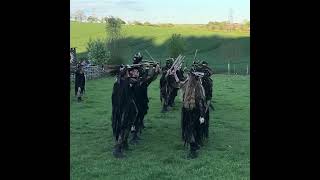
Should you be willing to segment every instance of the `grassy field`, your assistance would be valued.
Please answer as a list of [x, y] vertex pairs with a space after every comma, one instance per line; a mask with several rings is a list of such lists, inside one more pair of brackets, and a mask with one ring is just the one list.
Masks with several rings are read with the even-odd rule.
[[[250, 34], [241, 32], [214, 32], [195, 25], [176, 25], [173, 27], [159, 27], [147, 26], [127, 25], [123, 27], [123, 33], [127, 40], [128, 44], [128, 48], [123, 55], [129, 61], [131, 61], [133, 54], [139, 51], [145, 54], [145, 57], [150, 58], [143, 50], [147, 49], [153, 57], [164, 62], [164, 59], [168, 57], [168, 50], [167, 48], [168, 40], [173, 33], [179, 33], [185, 38], [187, 47], [185, 54], [187, 63], [191, 63], [193, 60], [195, 50], [198, 49], [197, 57], [200, 59], [205, 60], [217, 70], [222, 69], [227, 70], [226, 62], [238, 63], [237, 68], [245, 72], [246, 65], [250, 63]], [[80, 57], [86, 54], [86, 44], [90, 38], [94, 39], [99, 38], [106, 38], [105, 24], [93, 23], [81, 23], [71, 22], [71, 26], [70, 30], [71, 36], [71, 47], [76, 47]]]
[[72, 90], [70, 100], [71, 112], [70, 116], [71, 164], [71, 179], [76, 180], [84, 180], [99, 179], [103, 180], [124, 179], [148, 180], [155, 179], [221, 179], [225, 180], [234, 179], [250, 179], [250, 119], [249, 115], [250, 103], [250, 76], [238, 76], [216, 75], [213, 77], [214, 83], [214, 106], [216, 110], [210, 113], [210, 138], [206, 146], [200, 150], [199, 158], [191, 160], [186, 159], [187, 151], [181, 139], [180, 118], [181, 99], [177, 97], [175, 107], [168, 113], [164, 114], [160, 113], [161, 108], [159, 97], [159, 78], [151, 84], [148, 91], [150, 100], [149, 105], [150, 108], [145, 120], [145, 125], [148, 127], [143, 131], [141, 144], [130, 146], [133, 150], [126, 153], [127, 158], [123, 159], [115, 159], [112, 154], [112, 148], [114, 144], [111, 125], [111, 95], [114, 78], [106, 78], [88, 81], [86, 97], [82, 103], [77, 103]]

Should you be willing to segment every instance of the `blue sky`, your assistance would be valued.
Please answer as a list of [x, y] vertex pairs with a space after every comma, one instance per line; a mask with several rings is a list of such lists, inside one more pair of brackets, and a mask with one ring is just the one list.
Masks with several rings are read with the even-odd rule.
[[133, 21], [135, 20], [143, 22], [147, 21], [153, 23], [166, 23], [189, 24], [204, 24], [210, 21], [227, 21], [231, 8], [233, 12], [233, 22], [241, 22], [244, 20], [250, 20], [250, 0], [70, 0], [70, 8], [71, 14], [78, 10], [83, 10], [87, 16], [94, 14], [99, 17], [114, 16], [124, 19], [126, 21]]

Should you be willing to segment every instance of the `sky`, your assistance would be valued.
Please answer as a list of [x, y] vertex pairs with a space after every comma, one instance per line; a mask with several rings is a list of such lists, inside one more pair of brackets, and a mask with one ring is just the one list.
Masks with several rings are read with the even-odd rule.
[[233, 22], [242, 22], [245, 20], [250, 20], [250, 0], [70, 0], [70, 13], [72, 14], [78, 10], [82, 10], [87, 16], [94, 15], [98, 17], [113, 16], [118, 17], [126, 21], [135, 21], [155, 23], [193, 24], [205, 24], [211, 21], [227, 21], [232, 13]]

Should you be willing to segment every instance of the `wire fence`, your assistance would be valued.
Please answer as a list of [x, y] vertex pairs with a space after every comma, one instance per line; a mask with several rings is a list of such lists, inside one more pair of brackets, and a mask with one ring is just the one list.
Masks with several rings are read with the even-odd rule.
[[215, 74], [230, 74], [246, 75], [250, 75], [250, 62], [228, 62], [230, 63], [218, 64], [214, 64], [210, 65], [213, 70]]
[[[244, 61], [242, 62], [232, 62], [220, 64], [211, 64], [209, 65], [213, 70], [215, 75], [216, 74], [220, 74], [239, 75], [250, 75], [250, 62]], [[101, 66], [90, 66], [85, 68], [85, 76], [86, 80], [96, 79], [99, 78], [107, 76], [104, 70]], [[75, 74], [71, 70], [70, 77], [71, 82], [74, 82], [75, 76]]]
[[[107, 74], [105, 73], [103, 68], [99, 66], [90, 66], [85, 68], [84, 69], [85, 79], [87, 80], [96, 79], [102, 77], [103, 77]], [[74, 82], [75, 78], [75, 74], [73, 70], [72, 72], [71, 70], [70, 77], [71, 82]]]

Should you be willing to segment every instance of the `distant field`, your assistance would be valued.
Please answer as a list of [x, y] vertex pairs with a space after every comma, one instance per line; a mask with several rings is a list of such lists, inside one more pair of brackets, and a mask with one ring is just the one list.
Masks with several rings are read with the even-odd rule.
[[205, 147], [201, 149], [197, 159], [190, 160], [186, 159], [187, 149], [183, 146], [180, 123], [181, 119], [181, 98], [177, 97], [175, 106], [172, 111], [164, 114], [160, 113], [161, 107], [159, 96], [159, 78], [151, 84], [148, 90], [150, 108], [145, 120], [147, 128], [143, 131], [141, 144], [131, 146], [132, 150], [127, 152], [127, 159], [115, 159], [112, 155], [112, 148], [114, 144], [111, 125], [111, 96], [114, 78], [105, 78], [88, 81], [86, 94], [83, 103], [77, 103], [73, 91], [71, 91], [70, 108], [70, 156], [71, 160], [70, 171], [72, 180], [109, 180], [119, 179], [138, 180], [193, 179], [200, 179], [239, 180], [250, 179], [250, 76], [213, 75], [214, 84], [213, 91], [214, 106], [216, 110], [210, 113], [210, 129], [209, 140]]
[[[126, 25], [123, 28], [124, 35], [128, 40], [128, 50], [124, 55], [128, 61], [132, 58], [133, 54], [139, 51], [145, 54], [145, 57], [149, 58], [145, 53], [144, 49], [148, 50], [154, 58], [163, 60], [168, 57], [167, 45], [169, 37], [174, 33], [179, 33], [186, 39], [187, 47], [187, 52], [185, 53], [187, 64], [192, 62], [195, 50], [198, 49], [197, 57], [207, 61], [212, 65], [213, 65], [217, 68], [226, 68], [225, 64], [229, 61], [236, 63], [245, 63], [240, 66], [246, 66], [250, 61], [250, 36], [248, 33], [234, 32], [216, 32], [210, 31], [197, 25], [176, 25], [173, 27], [158, 27], [148, 26]], [[98, 38], [106, 38], [105, 28], [105, 24], [95, 23], [83, 23], [71, 22], [71, 47], [77, 47], [77, 52], [80, 53], [80, 56], [86, 54], [86, 44], [91, 37], [93, 39]]]

